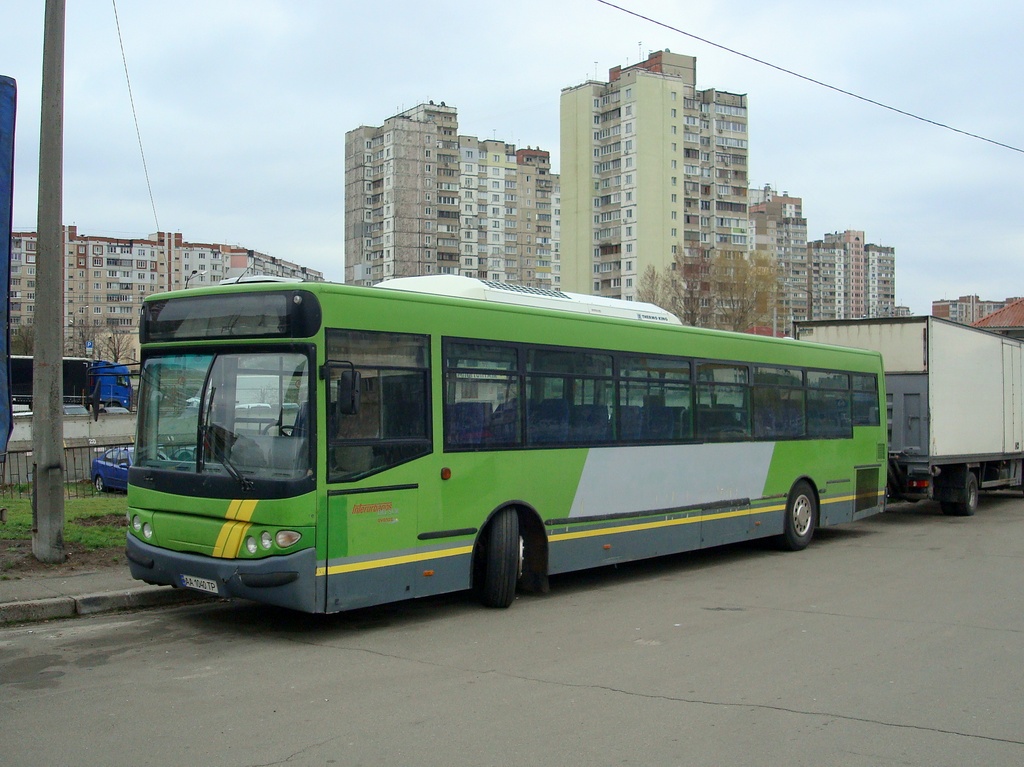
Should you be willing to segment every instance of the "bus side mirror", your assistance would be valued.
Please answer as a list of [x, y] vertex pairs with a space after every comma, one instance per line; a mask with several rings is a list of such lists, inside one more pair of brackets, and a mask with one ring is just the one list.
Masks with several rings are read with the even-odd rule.
[[353, 415], [358, 414], [360, 407], [361, 374], [355, 369], [342, 371], [337, 381], [336, 398], [336, 415]]

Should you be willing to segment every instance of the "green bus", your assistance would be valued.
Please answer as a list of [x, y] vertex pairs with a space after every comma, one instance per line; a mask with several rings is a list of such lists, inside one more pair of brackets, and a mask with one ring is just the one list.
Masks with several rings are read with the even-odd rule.
[[518, 591], [546, 591], [552, 574], [768, 537], [789, 551], [807, 547], [817, 527], [850, 522], [884, 510], [887, 448], [881, 358], [875, 352], [686, 327], [653, 305], [439, 275], [395, 280], [373, 288], [289, 281], [254, 281], [151, 296], [144, 303], [140, 329], [142, 354], [137, 437], [128, 490], [128, 558], [134, 578], [321, 614], [472, 588], [487, 606], [508, 607]]

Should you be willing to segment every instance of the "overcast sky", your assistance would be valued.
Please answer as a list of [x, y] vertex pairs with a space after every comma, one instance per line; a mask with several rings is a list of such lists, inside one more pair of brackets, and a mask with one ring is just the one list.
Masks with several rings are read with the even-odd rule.
[[[559, 169], [559, 92], [665, 48], [697, 57], [697, 86], [749, 95], [750, 184], [802, 196], [810, 240], [842, 229], [864, 229], [868, 242], [896, 247], [897, 302], [927, 314], [932, 300], [976, 293], [988, 300], [1024, 294], [1024, 87], [1024, 4], [1016, 0], [903, 0], [734, 2], [623, 0], [617, 4], [702, 38], [910, 113], [1018, 148], [1007, 149], [909, 118], [794, 77], [591, 0], [489, 3], [447, 1], [372, 3], [320, 0], [115, 0], [156, 213], [147, 188], [111, 0], [67, 0], [63, 220], [86, 234], [139, 238], [157, 230], [181, 232], [188, 241], [239, 244], [320, 270], [331, 280], [343, 280], [344, 133], [431, 99], [458, 107], [460, 133], [548, 149]], [[0, 0], [0, 73], [18, 81], [14, 229], [33, 230], [36, 222], [40, 83], [44, 0]]]

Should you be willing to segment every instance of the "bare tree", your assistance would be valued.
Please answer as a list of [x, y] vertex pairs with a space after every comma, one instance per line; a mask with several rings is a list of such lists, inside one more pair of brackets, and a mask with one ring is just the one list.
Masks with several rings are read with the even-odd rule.
[[684, 324], [696, 327], [711, 327], [713, 323], [715, 302], [712, 290], [711, 274], [712, 274], [711, 262], [707, 254], [700, 250], [688, 253], [684, 248], [679, 247], [675, 256], [674, 269], [672, 276], [674, 307], [674, 312]]
[[747, 254], [725, 251], [716, 255], [712, 262], [712, 282], [717, 304], [717, 323], [720, 328], [741, 332], [747, 331], [757, 326], [771, 326], [779, 307], [781, 272], [775, 259], [769, 254], [762, 252]]
[[34, 355], [35, 333], [33, 325], [19, 325], [11, 332], [10, 343], [10, 353], [18, 355]]
[[638, 285], [637, 300], [655, 303], [678, 317], [684, 324], [699, 327], [708, 327], [712, 325], [714, 306], [711, 279], [711, 262], [703, 251], [687, 254], [681, 245], [676, 248], [672, 263], [660, 274], [653, 265], [649, 265], [641, 277]]
[[108, 335], [103, 338], [99, 346], [101, 357], [115, 363], [128, 361], [132, 358], [135, 347], [135, 330], [111, 330]]
[[652, 303], [667, 308], [660, 302], [663, 300], [662, 279], [654, 265], [648, 265], [639, 279], [636, 296], [636, 300], [641, 302]]
[[676, 248], [673, 263], [661, 273], [651, 264], [646, 268], [638, 283], [637, 300], [656, 304], [676, 315], [684, 324], [696, 327], [711, 327], [743, 332], [759, 325], [770, 326], [779, 308], [781, 272], [774, 258], [768, 253], [758, 252], [751, 254], [733, 251], [721, 251], [713, 256], [702, 249], [687, 250], [681, 244]]
[[65, 340], [65, 355], [79, 357], [86, 356], [88, 346], [90, 342], [96, 349], [99, 332], [99, 328], [91, 324], [87, 316], [73, 320]]

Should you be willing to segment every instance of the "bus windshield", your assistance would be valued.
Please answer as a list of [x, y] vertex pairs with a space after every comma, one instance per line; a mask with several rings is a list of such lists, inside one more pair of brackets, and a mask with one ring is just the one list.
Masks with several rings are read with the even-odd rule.
[[138, 440], [135, 453], [137, 465], [231, 477], [246, 485], [255, 475], [262, 479], [295, 480], [307, 476], [311, 470], [308, 445], [309, 401], [308, 358], [296, 352], [260, 353], [217, 353], [152, 356], [143, 364], [142, 375], [147, 385], [145, 398], [140, 402]]

